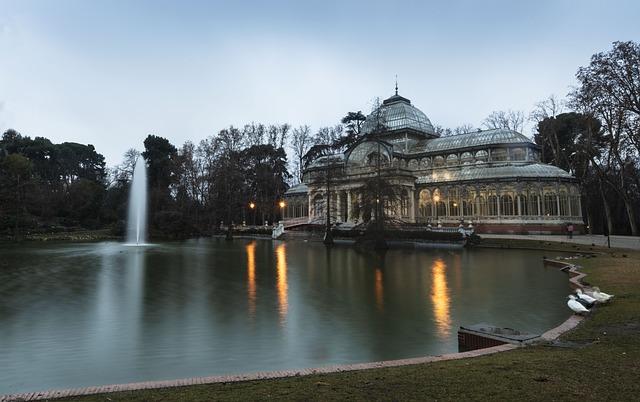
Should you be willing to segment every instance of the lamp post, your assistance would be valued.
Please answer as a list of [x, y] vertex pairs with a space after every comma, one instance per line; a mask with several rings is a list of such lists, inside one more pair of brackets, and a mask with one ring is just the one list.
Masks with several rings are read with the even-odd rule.
[[434, 200], [435, 204], [434, 203], [435, 209], [436, 225], [439, 226], [438, 211], [438, 204], [440, 200], [440, 198], [439, 194], [435, 194], [434, 196]]
[[253, 214], [253, 226], [255, 226], [255, 210], [256, 204], [254, 202], [250, 202], [249, 204], [249, 208], [252, 210]]
[[284, 221], [284, 209], [286, 205], [285, 201], [280, 201], [279, 204], [279, 206], [281, 210], [281, 220]]

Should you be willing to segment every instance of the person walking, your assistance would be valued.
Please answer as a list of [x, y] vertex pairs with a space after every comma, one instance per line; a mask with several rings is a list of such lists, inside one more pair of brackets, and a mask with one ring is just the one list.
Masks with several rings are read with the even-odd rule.
[[568, 237], [570, 239], [572, 239], [574, 228], [573, 224], [570, 223], [567, 227]]

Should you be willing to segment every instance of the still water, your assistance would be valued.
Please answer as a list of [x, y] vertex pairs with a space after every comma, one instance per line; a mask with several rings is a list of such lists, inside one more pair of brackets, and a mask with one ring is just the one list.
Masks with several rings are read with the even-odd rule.
[[306, 367], [384, 360], [457, 352], [457, 326], [483, 322], [539, 333], [560, 323], [570, 315], [564, 300], [569, 291], [567, 276], [554, 268], [543, 268], [541, 252], [517, 250], [389, 250], [383, 257], [359, 253], [348, 247], [325, 248], [322, 244], [293, 241], [202, 239], [137, 248], [116, 243], [0, 245], [0, 394], [49, 389]]

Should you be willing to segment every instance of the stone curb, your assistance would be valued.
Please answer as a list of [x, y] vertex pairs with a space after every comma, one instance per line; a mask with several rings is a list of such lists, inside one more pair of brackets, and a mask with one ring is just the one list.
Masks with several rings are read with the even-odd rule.
[[55, 390], [39, 392], [31, 392], [0, 396], [0, 402], [32, 401], [115, 392], [178, 387], [197, 385], [262, 380], [331, 373], [420, 364], [449, 360], [454, 360], [481, 356], [519, 348], [515, 345], [507, 344], [489, 348], [466, 352], [387, 361], [381, 361], [377, 362], [327, 366], [297, 370], [285, 370], [226, 376], [197, 377], [182, 379], [162, 381], [155, 381], [97, 386], [60, 390]]
[[[173, 380], [139, 382], [135, 383], [117, 384], [79, 388], [33, 392], [5, 395], [0, 395], [0, 402], [36, 401], [115, 392], [179, 387], [220, 383], [228, 383], [292, 377], [383, 368], [422, 364], [483, 356], [519, 348], [519, 346], [511, 344], [504, 344], [499, 346], [471, 351], [413, 358], [365, 363], [327, 366], [297, 370], [288, 370], [261, 372], [246, 374], [222, 376], [197, 377]], [[542, 334], [541, 338], [547, 341], [556, 339], [563, 333], [576, 327], [585, 317], [573, 315], [564, 322], [558, 326]], [[553, 260], [544, 260], [551, 261], [555, 264], [562, 264], [571, 276], [570, 281], [574, 287], [584, 287], [579, 281], [587, 275], [577, 271], [578, 266]]]

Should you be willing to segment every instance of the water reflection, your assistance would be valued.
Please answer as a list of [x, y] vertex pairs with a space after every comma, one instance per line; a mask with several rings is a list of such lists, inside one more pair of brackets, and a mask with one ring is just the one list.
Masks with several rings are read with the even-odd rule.
[[277, 278], [278, 308], [281, 326], [286, 322], [288, 308], [288, 292], [287, 271], [286, 250], [284, 242], [276, 247], [276, 256]]
[[437, 333], [440, 337], [445, 338], [449, 335], [451, 326], [450, 307], [450, 301], [445, 269], [447, 268], [444, 262], [440, 257], [434, 260], [432, 267], [432, 288], [431, 297], [436, 324]]
[[[163, 244], [138, 250], [112, 243], [0, 245], [0, 281], [0, 393], [6, 393], [118, 383], [299, 368], [405, 358], [457, 351], [456, 323], [488, 322], [536, 333], [561, 323], [568, 315], [564, 298], [568, 290], [565, 273], [541, 269], [541, 252], [475, 249], [448, 252], [425, 250], [389, 250], [382, 259], [344, 247], [325, 248], [323, 243], [237, 239], [231, 243], [216, 238]], [[527, 302], [528, 288], [540, 289], [535, 307]]]
[[256, 293], [255, 264], [255, 256], [256, 242], [254, 241], [246, 245], [247, 261], [247, 269], [248, 295], [249, 317], [255, 317], [256, 301]]
[[382, 312], [384, 308], [384, 295], [383, 274], [381, 268], [375, 268], [375, 293], [376, 305], [379, 312]]

